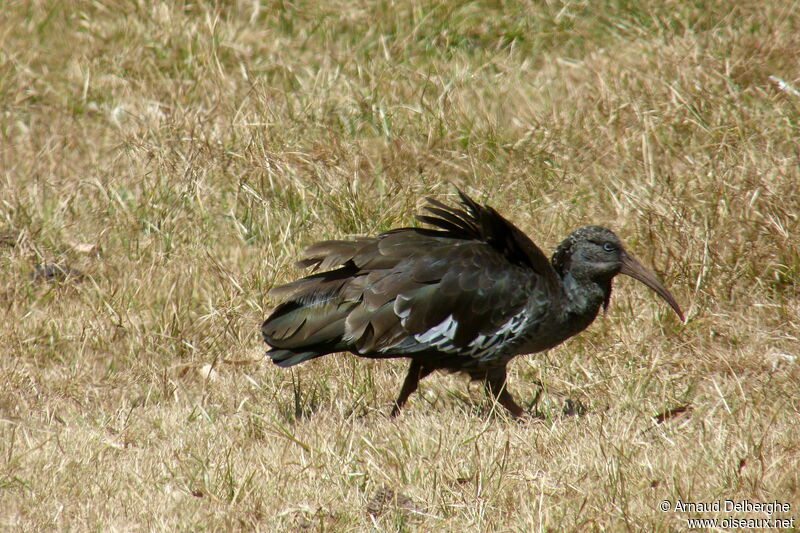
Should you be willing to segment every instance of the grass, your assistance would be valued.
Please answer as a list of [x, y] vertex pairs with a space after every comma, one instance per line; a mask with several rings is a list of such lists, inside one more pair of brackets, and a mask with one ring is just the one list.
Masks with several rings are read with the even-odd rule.
[[[689, 516], [761, 517], [765, 514], [660, 512], [659, 502], [786, 501], [792, 510], [775, 516], [800, 518], [800, 372], [799, 126], [800, 17], [796, 2], [696, 2], [179, 2], [171, 4], [77, 2], [4, 2], [0, 23], [0, 384], [0, 525], [15, 530], [164, 530], [489, 531], [682, 530]], [[274, 304], [267, 289], [298, 275], [291, 263], [302, 247], [316, 240], [380, 231], [411, 222], [425, 194], [452, 200], [453, 183], [494, 206], [549, 251], [574, 228], [591, 222], [612, 227], [645, 264], [653, 265], [689, 314], [683, 326], [653, 294], [630, 280], [617, 281], [610, 311], [582, 335], [543, 355], [518, 358], [511, 366], [510, 388], [543, 418], [520, 424], [494, 412], [479, 387], [458, 376], [432, 375], [397, 421], [386, 417], [406, 369], [403, 361], [369, 361], [336, 354], [287, 371], [266, 362], [258, 326]], [[75, 273], [50, 279], [31, 274], [37, 264], [61, 264]]]

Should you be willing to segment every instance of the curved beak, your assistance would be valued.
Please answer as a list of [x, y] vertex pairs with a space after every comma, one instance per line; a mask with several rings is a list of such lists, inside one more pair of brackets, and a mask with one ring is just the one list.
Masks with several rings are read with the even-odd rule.
[[646, 285], [654, 291], [670, 305], [680, 318], [682, 322], [686, 322], [684, 316], [679, 306], [674, 298], [671, 294], [661, 283], [654, 274], [626, 252], [622, 252], [622, 267], [620, 272], [640, 281]]

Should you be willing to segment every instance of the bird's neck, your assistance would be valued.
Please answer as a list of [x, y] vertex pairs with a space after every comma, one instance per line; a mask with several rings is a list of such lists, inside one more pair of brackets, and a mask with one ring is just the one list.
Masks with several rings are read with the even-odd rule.
[[[548, 323], [542, 330], [532, 329], [529, 335], [522, 335], [515, 347], [518, 354], [537, 352], [551, 348], [586, 329], [595, 319], [601, 306], [606, 302], [610, 292], [610, 280], [605, 283], [606, 287], [600, 282], [584, 280], [568, 271], [561, 275], [563, 298], [557, 299], [560, 303], [558, 311], [550, 315]], [[541, 305], [541, 301], [535, 300], [535, 305]]]
[[586, 318], [590, 323], [596, 316], [600, 307], [608, 302], [611, 290], [611, 280], [596, 280], [577, 277], [568, 270], [562, 277], [562, 284], [566, 297], [565, 314], [571, 316], [573, 320], [579, 317]]

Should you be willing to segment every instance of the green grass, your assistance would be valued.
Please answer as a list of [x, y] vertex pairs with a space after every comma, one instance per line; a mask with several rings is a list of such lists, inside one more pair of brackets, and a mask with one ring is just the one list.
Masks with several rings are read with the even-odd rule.
[[[658, 510], [660, 501], [710, 502], [719, 499], [790, 502], [790, 516], [800, 520], [800, 365], [799, 98], [769, 76], [800, 90], [797, 2], [696, 2], [184, 2], [154, 6], [144, 3], [5, 2], [0, 13], [0, 501], [0, 525], [11, 530], [162, 530], [491, 531], [682, 530], [689, 515]], [[455, 185], [493, 206], [525, 230], [547, 253], [574, 228], [588, 223], [611, 226], [643, 262], [654, 267], [688, 313], [684, 326], [647, 290], [625, 278], [616, 283], [610, 312], [578, 337], [545, 354], [514, 360], [509, 387], [542, 419], [520, 424], [495, 413], [480, 387], [458, 376], [431, 375], [396, 421], [387, 416], [406, 369], [402, 361], [369, 361], [337, 354], [285, 371], [266, 361], [258, 327], [274, 304], [267, 289], [299, 275], [292, 265], [302, 247], [317, 240], [378, 232], [412, 222], [426, 194], [452, 201]], [[43, 262], [82, 270], [87, 278], [45, 282], [29, 276]], [[658, 424], [653, 417], [683, 406], [691, 408]]]

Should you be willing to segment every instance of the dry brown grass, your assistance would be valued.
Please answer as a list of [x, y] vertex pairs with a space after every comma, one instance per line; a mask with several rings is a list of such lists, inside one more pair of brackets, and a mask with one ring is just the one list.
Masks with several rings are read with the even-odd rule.
[[[0, 8], [0, 385], [0, 524], [7, 529], [443, 531], [681, 530], [691, 514], [659, 511], [660, 501], [773, 500], [792, 503], [791, 517], [800, 518], [800, 393], [799, 96], [769, 76], [800, 89], [800, 17], [797, 2], [698, 1], [636, 2], [179, 2], [174, 4], [10, 1]], [[656, 267], [689, 313], [683, 326], [643, 286], [620, 280], [608, 315], [582, 335], [542, 356], [518, 358], [512, 365], [510, 385], [519, 399], [532, 403], [541, 382], [540, 420], [521, 424], [497, 415], [478, 387], [455, 375], [429, 377], [399, 420], [387, 418], [405, 363], [330, 356], [287, 372], [265, 362], [258, 327], [273, 303], [267, 288], [298, 274], [290, 264], [300, 248], [311, 241], [409, 224], [424, 194], [451, 195], [453, 182], [511, 217], [547, 251], [576, 226], [595, 222], [614, 228], [643, 261]], [[66, 265], [87, 275], [50, 281], [29, 274], [41, 263]]]

